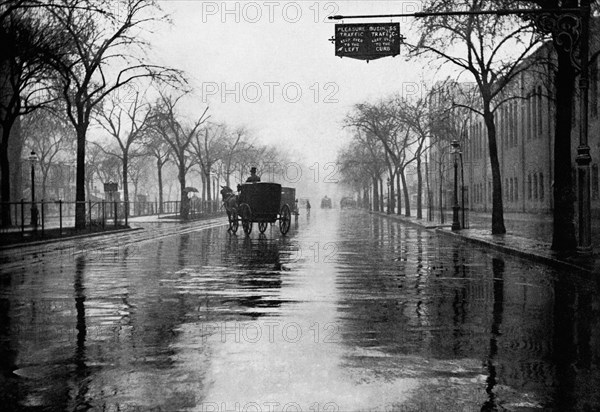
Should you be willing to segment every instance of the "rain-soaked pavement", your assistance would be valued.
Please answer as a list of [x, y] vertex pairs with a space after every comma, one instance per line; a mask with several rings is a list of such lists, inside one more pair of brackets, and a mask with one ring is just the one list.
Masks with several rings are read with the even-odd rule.
[[301, 216], [286, 238], [274, 227], [263, 236], [229, 235], [220, 222], [187, 224], [171, 237], [164, 231], [153, 239], [134, 234], [119, 244], [97, 240], [97, 250], [89, 242], [35, 253], [0, 252], [0, 410], [204, 411], [338, 411], [383, 410], [391, 411], [600, 410], [600, 303], [598, 281], [485, 250], [360, 211], [313, 210], [312, 216]]

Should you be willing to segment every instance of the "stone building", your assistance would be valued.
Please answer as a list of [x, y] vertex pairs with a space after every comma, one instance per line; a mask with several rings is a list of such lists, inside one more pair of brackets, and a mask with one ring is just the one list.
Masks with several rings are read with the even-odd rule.
[[[555, 109], [552, 84], [547, 61], [551, 61], [552, 45], [545, 45], [536, 51], [535, 56], [546, 62], [528, 69], [515, 78], [503, 97], [507, 101], [500, 106], [495, 115], [499, 161], [502, 179], [504, 212], [549, 213], [553, 208], [553, 197]], [[451, 139], [460, 140], [464, 174], [464, 183], [459, 182], [459, 187], [464, 186], [465, 207], [475, 211], [492, 212], [492, 180], [488, 146], [487, 130], [481, 115], [461, 113], [460, 117], [466, 124], [456, 136], [437, 141], [430, 153], [430, 178], [435, 208], [442, 204], [444, 208], [451, 209], [453, 202], [453, 159], [449, 152]], [[589, 115], [589, 143], [591, 150], [590, 182], [592, 214], [595, 218], [600, 218], [599, 166], [600, 162], [600, 119], [598, 73], [598, 58], [590, 63]], [[578, 94], [574, 98], [573, 114], [574, 118], [571, 137], [573, 182], [577, 182], [575, 178], [576, 168], [575, 158], [579, 139]]]

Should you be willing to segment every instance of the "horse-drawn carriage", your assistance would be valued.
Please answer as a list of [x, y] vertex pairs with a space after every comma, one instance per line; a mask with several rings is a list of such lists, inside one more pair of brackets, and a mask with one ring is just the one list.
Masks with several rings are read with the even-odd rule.
[[240, 221], [244, 231], [248, 236], [252, 231], [253, 222], [257, 222], [260, 233], [265, 233], [269, 223], [274, 223], [279, 220], [279, 229], [284, 236], [289, 231], [291, 220], [291, 211], [295, 204], [288, 204], [289, 200], [287, 197], [282, 200], [282, 188], [280, 184], [274, 183], [259, 182], [239, 185], [238, 188], [241, 194], [237, 195], [228, 187], [223, 187], [221, 191], [225, 207], [227, 211], [229, 222], [229, 230], [236, 234]]

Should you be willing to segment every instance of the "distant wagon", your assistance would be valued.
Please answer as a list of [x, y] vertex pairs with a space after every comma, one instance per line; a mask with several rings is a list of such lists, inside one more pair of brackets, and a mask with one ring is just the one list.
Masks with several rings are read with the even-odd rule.
[[341, 209], [348, 208], [356, 208], [356, 200], [352, 197], [343, 197], [340, 202], [340, 207]]
[[330, 197], [326, 196], [322, 198], [321, 203], [321, 208], [332, 208], [332, 202]]

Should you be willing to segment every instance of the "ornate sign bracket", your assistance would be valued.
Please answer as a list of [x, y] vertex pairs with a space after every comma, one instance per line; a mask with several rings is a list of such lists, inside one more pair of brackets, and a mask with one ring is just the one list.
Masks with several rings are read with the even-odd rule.
[[581, 71], [581, 57], [577, 46], [581, 39], [582, 33], [582, 17], [580, 11], [570, 11], [560, 12], [552, 11], [554, 12], [532, 13], [524, 13], [520, 15], [524, 20], [531, 21], [537, 30], [543, 33], [552, 35], [554, 44], [556, 49], [569, 54], [571, 62], [578, 71]]

